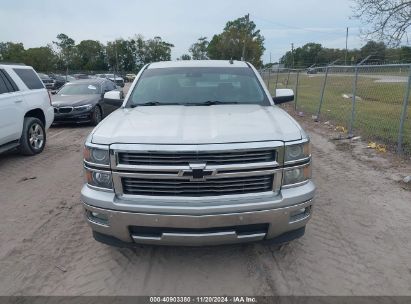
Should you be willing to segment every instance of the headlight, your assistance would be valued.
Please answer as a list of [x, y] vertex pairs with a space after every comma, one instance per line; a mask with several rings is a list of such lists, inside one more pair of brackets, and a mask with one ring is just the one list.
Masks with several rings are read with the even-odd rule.
[[302, 144], [286, 145], [285, 148], [284, 163], [291, 162], [293, 163], [299, 160], [303, 160], [307, 158], [311, 155], [311, 149], [310, 142], [308, 141]]
[[89, 163], [92, 164], [101, 165], [105, 167], [109, 166], [110, 164], [109, 152], [108, 147], [105, 149], [86, 145], [84, 148], [84, 160]]
[[305, 181], [311, 178], [311, 163], [308, 163], [308, 164], [300, 166], [288, 168], [284, 169], [283, 178], [283, 186], [294, 184], [297, 184]]
[[85, 167], [85, 176], [87, 184], [91, 185], [92, 186], [109, 190], [113, 190], [113, 186], [111, 172], [107, 171], [96, 170]]
[[74, 107], [74, 110], [77, 111], [85, 111], [90, 110], [94, 107], [92, 106], [94, 105], [89, 104], [85, 105]]

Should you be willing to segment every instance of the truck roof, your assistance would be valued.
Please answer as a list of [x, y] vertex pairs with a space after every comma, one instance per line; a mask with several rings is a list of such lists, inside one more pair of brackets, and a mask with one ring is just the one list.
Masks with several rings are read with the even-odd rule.
[[23, 68], [34, 69], [30, 66], [28, 66], [24, 64], [16, 63], [12, 63], [0, 62], [0, 67], [17, 68]]
[[248, 67], [247, 63], [243, 61], [239, 61], [233, 60], [234, 61], [226, 60], [181, 60], [177, 61], [166, 61], [151, 63], [146, 69], [165, 68], [190, 67]]

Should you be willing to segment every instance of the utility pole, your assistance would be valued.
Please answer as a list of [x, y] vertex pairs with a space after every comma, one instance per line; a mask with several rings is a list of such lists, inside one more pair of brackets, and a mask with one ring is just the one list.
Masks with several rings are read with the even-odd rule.
[[249, 13], [245, 16], [246, 20], [246, 27], [244, 35], [244, 40], [242, 52], [242, 56], [241, 60], [244, 61], [245, 61], [245, 52], [247, 36], [248, 32], [247, 34], [248, 29], [249, 19]]
[[348, 26], [346, 29], [346, 38], [345, 53], [345, 65], [347, 65], [347, 61], [348, 47]]
[[116, 84], [116, 74], [118, 71], [118, 60], [117, 45], [117, 39], [115, 42], [115, 51], [116, 67], [116, 72], [114, 72], [114, 81]]
[[292, 58], [292, 68], [294, 68], [294, 43], [291, 43]]

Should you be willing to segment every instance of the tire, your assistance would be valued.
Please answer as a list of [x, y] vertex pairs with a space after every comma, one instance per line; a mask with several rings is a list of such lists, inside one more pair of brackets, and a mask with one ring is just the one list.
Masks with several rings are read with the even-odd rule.
[[32, 156], [41, 153], [44, 149], [46, 142], [46, 134], [44, 126], [42, 122], [38, 118], [30, 117], [25, 117], [24, 119], [22, 137], [21, 135], [19, 150], [22, 155]]
[[101, 122], [102, 118], [102, 112], [100, 107], [98, 106], [97, 105], [93, 111], [91, 120], [91, 124], [94, 126], [98, 125]]

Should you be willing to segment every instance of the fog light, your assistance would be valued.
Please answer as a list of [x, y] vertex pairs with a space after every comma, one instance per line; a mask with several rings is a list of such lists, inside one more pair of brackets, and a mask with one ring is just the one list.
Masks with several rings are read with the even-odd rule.
[[111, 182], [111, 175], [109, 173], [97, 172], [93, 172], [93, 176], [94, 180], [97, 184], [105, 185], [109, 185]]
[[290, 212], [290, 222], [298, 221], [299, 220], [307, 217], [310, 213], [310, 207], [304, 207]]
[[95, 222], [107, 225], [108, 223], [108, 216], [105, 214], [97, 212], [92, 211], [91, 213], [90, 211], [88, 212], [90, 220], [94, 221]]

